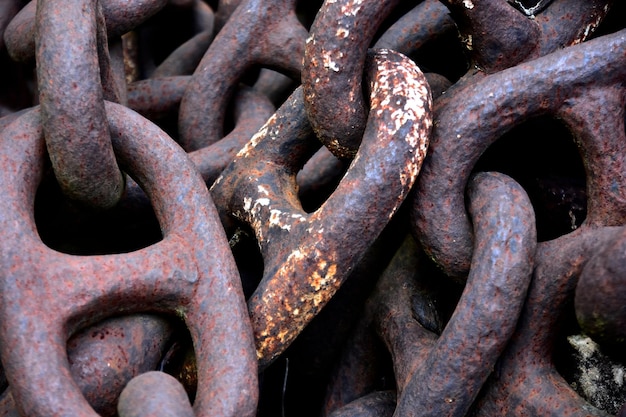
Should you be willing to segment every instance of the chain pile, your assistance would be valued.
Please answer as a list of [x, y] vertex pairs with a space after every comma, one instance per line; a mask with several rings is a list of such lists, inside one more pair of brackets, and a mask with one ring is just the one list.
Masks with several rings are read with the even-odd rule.
[[0, 93], [0, 360], [0, 415], [13, 416], [429, 416], [626, 416], [626, 7], [613, 0], [329, 0], [314, 2], [288, 0], [3, 0], [0, 6], [0, 49], [3, 71]]

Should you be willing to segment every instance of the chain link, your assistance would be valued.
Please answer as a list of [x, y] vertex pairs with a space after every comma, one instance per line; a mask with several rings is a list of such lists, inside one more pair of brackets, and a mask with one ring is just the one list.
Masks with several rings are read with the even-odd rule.
[[626, 25], [623, 3], [606, 0], [503, 1], [498, 0], [328, 1], [193, 0], [107, 1], [5, 0], [0, 5], [0, 186], [0, 360], [0, 414], [31, 416], [291, 416], [626, 416], [624, 227], [626, 216]]

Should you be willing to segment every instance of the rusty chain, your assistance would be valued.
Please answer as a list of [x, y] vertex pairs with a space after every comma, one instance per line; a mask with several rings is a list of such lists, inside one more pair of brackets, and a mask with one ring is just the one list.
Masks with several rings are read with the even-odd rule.
[[0, 247], [0, 415], [45, 416], [512, 416], [626, 416], [626, 6], [613, 0], [420, 0], [411, 1], [161, 0], [4, 0], [0, 5], [0, 86], [0, 224], [3, 238]]

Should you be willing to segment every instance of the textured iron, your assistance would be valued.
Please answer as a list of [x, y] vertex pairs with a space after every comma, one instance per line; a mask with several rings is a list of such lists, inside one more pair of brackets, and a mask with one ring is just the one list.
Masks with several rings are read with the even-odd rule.
[[624, 273], [626, 149], [626, 7], [615, 0], [416, 0], [411, 2], [346, 0], [105, 0], [3, 0], [0, 5], [0, 233], [0, 416], [343, 416], [626, 416]]

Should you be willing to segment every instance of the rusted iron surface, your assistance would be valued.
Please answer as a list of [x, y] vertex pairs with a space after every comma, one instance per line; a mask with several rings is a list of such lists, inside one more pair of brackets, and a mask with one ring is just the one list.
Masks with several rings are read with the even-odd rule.
[[[320, 144], [310, 139], [312, 131], [305, 113], [302, 92], [299, 88], [241, 151], [212, 187], [212, 195], [224, 218], [232, 215], [249, 224], [256, 236], [264, 258], [264, 277], [248, 302], [257, 344], [257, 353], [261, 367], [269, 365], [293, 340], [334, 294], [366, 248], [370, 245], [399, 207], [418, 173], [427, 145], [427, 138], [431, 127], [430, 116], [431, 96], [424, 77], [418, 69], [399, 54], [383, 50], [369, 57], [371, 113], [357, 160], [350, 166], [334, 193], [313, 213], [305, 213], [298, 202], [295, 186], [295, 175]], [[337, 241], [336, 234], [350, 234], [359, 230], [359, 240], [340, 250], [330, 242]], [[389, 213], [378, 220], [363, 215], [372, 210]], [[343, 214], [341, 220], [328, 216], [326, 212]], [[358, 183], [362, 177], [371, 177], [372, 181]], [[269, 170], [266, 165], [270, 162], [276, 169]], [[387, 178], [385, 182], [374, 181], [375, 178]], [[294, 277], [301, 274], [303, 279], [299, 280]], [[273, 300], [282, 300], [279, 305]]]
[[74, 0], [0, 0], [0, 263], [0, 416], [381, 416], [618, 416], [626, 414], [624, 275], [626, 147], [626, 3], [609, 0], [415, 0], [411, 2], [346, 0]]
[[[574, 46], [491, 75], [447, 93], [442, 100], [435, 104], [435, 125], [428, 157], [416, 185], [415, 202], [413, 217], [417, 234], [428, 253], [451, 275], [462, 276], [468, 273], [472, 249], [472, 237], [470, 223], [466, 212], [463, 192], [472, 169], [486, 148], [515, 126], [538, 115], [568, 113], [572, 102], [585, 91], [603, 87], [622, 90], [621, 83], [625, 75], [624, 52], [626, 45], [626, 32], [622, 31], [611, 35]], [[582, 150], [588, 147], [604, 149], [583, 156], [586, 164], [595, 165], [594, 158], [612, 158], [611, 148], [622, 146], [624, 139], [623, 107], [607, 107], [616, 110], [614, 114], [603, 111], [604, 107], [594, 106], [592, 119], [594, 124], [584, 129], [590, 133], [580, 136], [579, 140], [597, 144], [581, 145]], [[599, 198], [609, 200], [611, 194], [619, 193], [619, 189], [608, 186], [614, 179], [614, 174], [602, 179], [603, 171], [598, 169], [587, 178], [590, 197], [597, 193], [598, 197], [589, 199], [591, 205]], [[592, 129], [599, 130], [602, 123], [621, 126], [607, 137], [593, 134]], [[603, 201], [598, 206], [611, 212], [622, 205]], [[455, 147], [439, 145], [453, 140]], [[583, 131], [580, 120], [575, 132]], [[623, 164], [609, 164], [619, 170]], [[599, 95], [603, 101], [613, 96]], [[588, 219], [593, 219], [594, 213], [588, 213]], [[623, 100], [623, 93], [618, 93], [619, 100]], [[599, 124], [594, 122], [599, 119], [604, 121]]]
[[[223, 137], [225, 110], [238, 83], [247, 71], [260, 64], [279, 69], [294, 77], [298, 77], [306, 34], [306, 30], [300, 23], [295, 14], [295, 2], [291, 0], [262, 1], [256, 0], [248, 0], [241, 3], [233, 13], [232, 24], [227, 23], [220, 31], [198, 65], [181, 103], [179, 122], [180, 139], [183, 146], [188, 152], [213, 144]], [[226, 54], [235, 54], [239, 58], [234, 61], [217, 59]]]
[[604, 245], [585, 266], [576, 287], [575, 305], [577, 320], [584, 332], [598, 342], [616, 352], [622, 351], [626, 343], [626, 307], [624, 303], [626, 287], [624, 280], [626, 276], [623, 271], [624, 265], [624, 232]]
[[[534, 218], [530, 202], [521, 187], [511, 180], [501, 175], [484, 173], [478, 175], [471, 184], [470, 194], [471, 208], [477, 241], [473, 262], [477, 267], [473, 269], [455, 310], [444, 329], [440, 329], [440, 320], [432, 302], [434, 294], [426, 287], [419, 288], [420, 261], [418, 247], [409, 235], [380, 280], [368, 307], [376, 330], [384, 341], [392, 356], [398, 401], [396, 412], [402, 415], [465, 415], [514, 330], [531, 275], [536, 237]], [[473, 331], [458, 331], [471, 326]], [[495, 310], [499, 319], [494, 321]]]
[[[124, 34], [157, 12], [166, 4], [166, 0], [155, 0], [128, 2], [124, 0], [109, 0], [101, 3], [106, 22], [108, 37], [112, 38]], [[36, 33], [36, 12], [37, 0], [31, 0], [18, 13], [6, 29], [5, 41], [9, 52], [14, 59], [23, 61], [32, 59], [35, 55]], [[101, 2], [92, 2], [94, 5]]]
[[[365, 129], [367, 114], [364, 103], [362, 81], [368, 47], [382, 22], [398, 3], [396, 0], [373, 2], [352, 1], [342, 2], [329, 1], [324, 3], [311, 27], [312, 34], [307, 37], [303, 64], [302, 85], [308, 115], [314, 131], [319, 140], [338, 157], [353, 157], [356, 153]], [[341, 97], [340, 102], [328, 100], [327, 97]]]
[[[65, 2], [64, 9], [53, 0], [40, 2], [37, 24], [37, 76], [41, 83], [39, 93], [47, 147], [58, 182], [68, 195], [93, 206], [106, 208], [115, 205], [123, 192], [124, 180], [115, 160], [104, 112], [104, 92], [100, 78], [99, 63], [97, 43], [106, 42], [106, 38], [97, 40], [97, 2], [85, 1]], [[74, 23], [74, 33], [66, 27], [67, 19]]]
[[122, 393], [120, 397], [118, 408], [119, 416], [124, 417], [158, 416], [186, 417], [195, 416], [187, 394], [181, 384], [172, 376], [162, 372], [154, 371], [150, 371], [142, 374], [130, 381]]
[[[173, 332], [171, 321], [155, 315], [140, 314], [128, 316], [112, 318], [77, 333], [69, 339], [67, 344], [70, 372], [89, 404], [102, 416], [116, 416], [116, 402], [122, 390], [133, 377], [153, 369], [159, 362], [165, 351]], [[0, 415], [16, 414], [14, 401], [9, 388], [0, 401]]]
[[602, 242], [620, 232], [619, 228], [582, 228], [573, 233], [539, 245], [536, 255], [536, 267], [527, 299], [515, 334], [485, 388], [484, 393], [476, 407], [478, 416], [493, 416], [513, 413], [520, 416], [542, 415], [547, 416], [605, 416], [609, 414], [594, 407], [579, 396], [558, 372], [554, 365], [552, 352], [555, 342], [557, 327], [563, 319], [566, 302], [570, 301], [581, 268]]
[[[200, 385], [195, 404], [199, 414], [252, 415], [255, 409], [256, 364], [251, 331], [235, 266], [226, 244], [224, 233], [217, 223], [217, 214], [202, 179], [184, 153], [157, 127], [120, 106], [109, 104], [107, 110], [118, 158], [151, 197], [164, 234], [163, 240], [142, 250], [125, 254], [81, 257], [63, 254], [47, 248], [38, 238], [32, 219], [32, 205], [44, 162], [38, 110], [32, 110], [2, 131], [6, 172], [2, 184], [16, 184], [5, 191], [2, 226], [10, 245], [2, 247], [4, 261], [11, 265], [3, 279], [3, 294], [14, 293], [2, 299], [3, 329], [2, 354], [13, 395], [19, 412], [28, 415], [70, 414], [75, 415], [95, 415], [69, 374], [64, 340], [78, 328], [107, 316], [107, 310], [100, 307], [98, 301], [107, 303], [116, 313], [138, 311], [148, 308], [177, 314], [185, 320], [195, 342]], [[144, 148], [140, 139], [149, 135], [153, 138], [151, 148]], [[158, 159], [165, 158], [179, 162], [171, 165], [159, 164]], [[31, 247], [29, 251], [19, 254], [14, 251], [15, 247]], [[105, 278], [97, 279], [101, 271], [106, 271]], [[195, 207], [191, 213], [182, 207]]]

